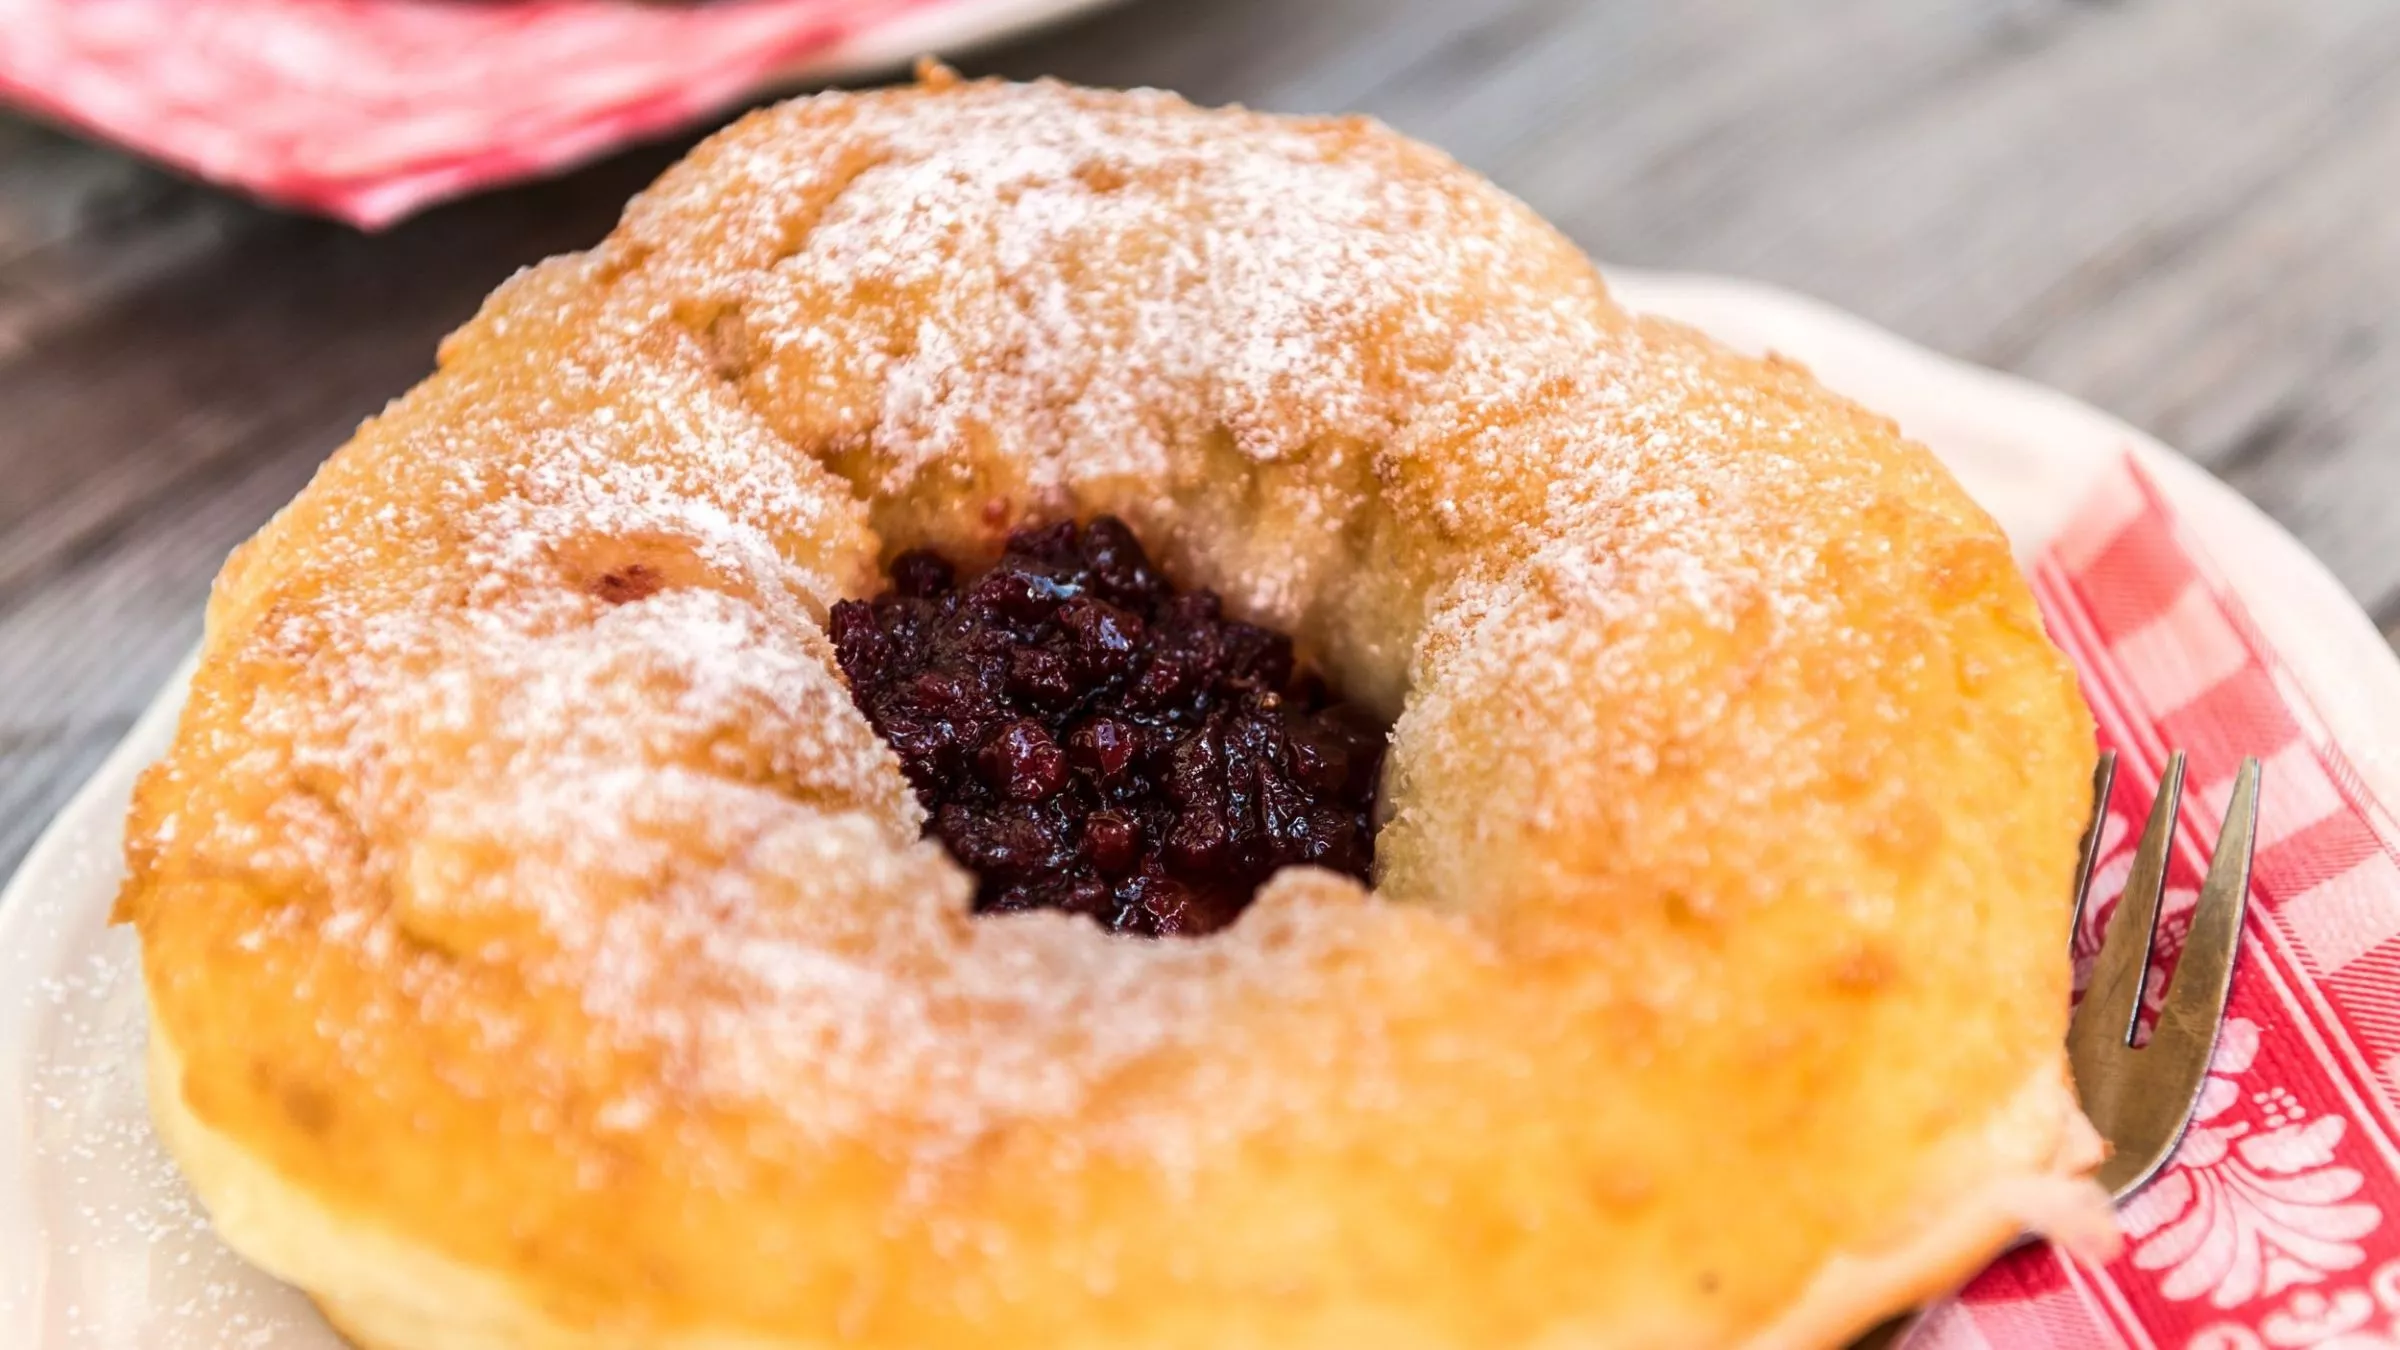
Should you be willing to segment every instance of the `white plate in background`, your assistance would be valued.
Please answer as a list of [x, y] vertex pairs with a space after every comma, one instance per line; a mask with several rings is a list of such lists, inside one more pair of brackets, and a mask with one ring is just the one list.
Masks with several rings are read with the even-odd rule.
[[779, 75], [777, 85], [828, 82], [885, 74], [923, 55], [948, 57], [1057, 24], [1115, 2], [1111, 0], [958, 0], [913, 11], [812, 53]]
[[[141, 1091], [142, 999], [129, 935], [105, 927], [118, 878], [122, 818], [134, 776], [167, 745], [184, 682], [180, 673], [36, 845], [0, 898], [0, 1346], [47, 1350], [335, 1350], [341, 1344], [298, 1295], [244, 1265], [214, 1240], [150, 1131]], [[2240, 561], [2229, 578], [2381, 797], [2400, 802], [2399, 765], [2371, 752], [2400, 744], [2400, 665], [2340, 585], [2288, 535], [2229, 489], [2133, 429], [2055, 392], [1939, 357], [1836, 310], [1766, 287], [1711, 278], [1616, 272], [1611, 277], [1629, 306], [1684, 319], [1746, 349], [1774, 348], [1806, 363], [1830, 385], [1889, 415], [1942, 456], [2029, 555], [2049, 539], [2092, 481], [2128, 451], [2138, 455], [2220, 561]], [[1082, 5], [998, 0], [983, 8], [1025, 19]], [[914, 45], [950, 45], [930, 34]]]

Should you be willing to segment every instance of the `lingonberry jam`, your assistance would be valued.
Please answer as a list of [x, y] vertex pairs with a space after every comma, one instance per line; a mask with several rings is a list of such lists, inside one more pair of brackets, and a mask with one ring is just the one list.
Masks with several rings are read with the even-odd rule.
[[1201, 934], [1229, 925], [1276, 868], [1305, 862], [1366, 878], [1372, 856], [1372, 804], [1385, 730], [1296, 666], [1288, 637], [1224, 617], [1216, 593], [1173, 589], [1121, 521], [1103, 516], [1082, 529], [1070, 522], [1016, 533], [990, 569], [962, 580], [943, 557], [921, 550], [899, 556], [884, 594], [835, 606], [829, 629], [855, 702], [894, 750], [929, 816], [928, 832], [977, 875], [979, 912], [1050, 906], [1089, 916], [1112, 930], [1142, 935]]

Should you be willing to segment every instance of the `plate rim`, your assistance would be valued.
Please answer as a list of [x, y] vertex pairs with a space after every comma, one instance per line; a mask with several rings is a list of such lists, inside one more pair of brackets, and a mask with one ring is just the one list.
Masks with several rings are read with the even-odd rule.
[[767, 83], [770, 87], [880, 75], [904, 67], [920, 55], [951, 56], [1048, 28], [1121, 2], [1117, 0], [954, 0], [905, 11], [890, 21], [842, 37], [829, 46], [814, 50], [776, 71]]

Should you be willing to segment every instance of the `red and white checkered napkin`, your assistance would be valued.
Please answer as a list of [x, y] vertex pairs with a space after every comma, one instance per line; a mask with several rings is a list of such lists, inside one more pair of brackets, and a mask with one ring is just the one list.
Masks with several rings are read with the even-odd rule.
[[[2400, 1345], [2400, 832], [2332, 741], [2301, 688], [2152, 484], [2131, 463], [2106, 480], [2035, 565], [2034, 584], [2053, 636], [2077, 663], [2104, 742], [2121, 751], [2119, 781], [2104, 830], [2096, 897], [2120, 890], [2147, 805], [2170, 747], [2190, 751], [2190, 783], [2159, 941], [2163, 953], [2177, 952], [2240, 757], [2264, 760], [2264, 789], [2253, 893], [2227, 1021], [2194, 1124], [2168, 1169], [2120, 1211], [2125, 1253], [2105, 1270], [2080, 1267], [2045, 1245], [2005, 1257], [1925, 1326], [1911, 1345], [1945, 1350], [2117, 1344], [2235, 1350], [2312, 1346], [2389, 1350]], [[2094, 950], [2106, 912], [2086, 916], [2078, 952]]]
[[280, 202], [379, 227], [441, 197], [559, 167], [699, 119], [771, 84], [808, 58], [879, 27], [956, 0], [719, 0], [705, 4], [602, 0], [0, 0], [0, 98], [122, 143], [189, 172]]

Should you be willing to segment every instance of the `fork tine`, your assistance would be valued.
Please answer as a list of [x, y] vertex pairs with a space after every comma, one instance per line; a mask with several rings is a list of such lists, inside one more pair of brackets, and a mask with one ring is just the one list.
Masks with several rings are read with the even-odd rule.
[[2108, 750], [2100, 756], [2093, 773], [2093, 805], [2080, 846], [2079, 859], [2073, 893], [2073, 906], [2069, 931], [2071, 947], [2081, 930], [2081, 917], [2086, 907], [2098, 849], [2107, 817], [2118, 759], [2116, 750]]
[[2204, 1059], [2213, 1048], [2226, 1003], [2246, 905], [2256, 829], [2261, 772], [2257, 759], [2245, 759], [2238, 771], [2227, 812], [2176, 971], [2151, 1042], [2153, 1050], [2176, 1057], [2195, 1053]]
[[2085, 996], [2085, 1008], [2075, 1021], [2105, 1029], [2118, 1046], [2130, 1045], [2138, 1017], [2144, 981], [2165, 885], [2167, 866], [2185, 773], [2185, 755], [2178, 750], [2170, 758], [2117, 908], [2097, 957]]

